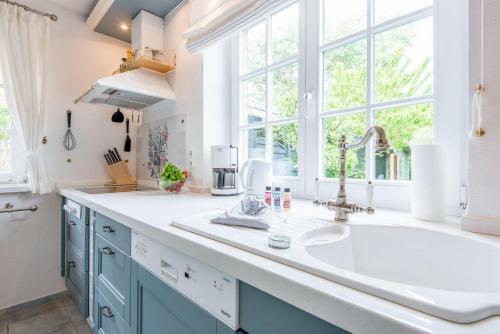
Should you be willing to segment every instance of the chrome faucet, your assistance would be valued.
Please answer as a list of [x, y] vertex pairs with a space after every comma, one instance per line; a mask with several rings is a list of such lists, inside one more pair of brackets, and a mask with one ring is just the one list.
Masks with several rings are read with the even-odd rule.
[[348, 214], [352, 214], [360, 212], [365, 212], [368, 214], [372, 214], [376, 211], [371, 207], [364, 208], [357, 205], [356, 203], [347, 201], [347, 197], [345, 189], [346, 171], [346, 154], [348, 149], [357, 149], [366, 146], [371, 138], [375, 135], [375, 148], [377, 153], [385, 151], [389, 148], [389, 144], [384, 129], [379, 126], [375, 125], [370, 127], [359, 141], [352, 143], [347, 143], [345, 135], [341, 136], [338, 147], [340, 155], [339, 161], [340, 165], [339, 180], [339, 189], [336, 200], [321, 201], [317, 198], [314, 202], [314, 205], [326, 207], [328, 210], [336, 210], [335, 221], [338, 222], [344, 223], [348, 221]]

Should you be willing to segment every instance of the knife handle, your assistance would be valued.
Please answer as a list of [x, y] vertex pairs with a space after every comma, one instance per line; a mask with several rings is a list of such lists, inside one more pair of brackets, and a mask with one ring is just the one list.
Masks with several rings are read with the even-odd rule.
[[118, 160], [118, 161], [122, 161], [121, 157], [116, 147], [115, 146], [114, 151], [116, 156]]

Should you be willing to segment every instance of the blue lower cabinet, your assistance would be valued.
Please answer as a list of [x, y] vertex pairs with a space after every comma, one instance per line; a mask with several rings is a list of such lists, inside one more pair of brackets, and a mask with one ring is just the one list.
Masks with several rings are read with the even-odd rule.
[[124, 334], [128, 333], [128, 327], [125, 321], [120, 317], [119, 313], [107, 299], [96, 289], [95, 303], [94, 322], [94, 334]]
[[132, 327], [131, 333], [136, 334], [151, 334], [155, 333], [170, 334], [214, 334], [218, 333], [218, 325], [221, 330], [219, 334], [224, 334], [228, 333], [226, 327], [218, 323], [217, 319], [173, 289], [147, 270], [134, 262], [132, 265], [132, 302], [131, 306], [132, 310]]
[[346, 334], [346, 331], [316, 317], [247, 284], [240, 282], [240, 325], [243, 330], [250, 334], [302, 334], [306, 333], [323, 334]]
[[[73, 298], [77, 307], [85, 318], [88, 316], [89, 308], [89, 267], [89, 209], [81, 206], [80, 213], [80, 218], [66, 211], [62, 210], [61, 237], [65, 237], [61, 241], [61, 272], [64, 273], [66, 287]], [[68, 200], [63, 198], [63, 205]]]
[[131, 258], [115, 246], [95, 233], [94, 242], [94, 286], [113, 306], [116, 312], [125, 320], [129, 320], [130, 298], [130, 274]]

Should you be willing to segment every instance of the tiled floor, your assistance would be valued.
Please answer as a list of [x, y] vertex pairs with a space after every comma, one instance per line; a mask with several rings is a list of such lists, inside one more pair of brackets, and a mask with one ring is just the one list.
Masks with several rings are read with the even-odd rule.
[[67, 294], [61, 294], [61, 296], [42, 304], [22, 306], [21, 308], [4, 311], [0, 311], [0, 334], [91, 334], [91, 330], [86, 321], [78, 311], [71, 297]]

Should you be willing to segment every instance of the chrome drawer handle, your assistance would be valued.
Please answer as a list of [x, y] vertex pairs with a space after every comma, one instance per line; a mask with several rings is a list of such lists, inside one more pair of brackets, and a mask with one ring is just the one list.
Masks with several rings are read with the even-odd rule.
[[103, 226], [102, 228], [103, 232], [110, 233], [111, 233], [116, 231], [110, 226]]
[[102, 253], [106, 255], [113, 255], [115, 254], [110, 247], [105, 247], [102, 249]]
[[76, 267], [76, 265], [74, 261], [69, 261], [71, 262], [68, 262], [69, 267], [74, 268]]
[[102, 309], [102, 312], [103, 316], [104, 316], [108, 318], [113, 318], [114, 316], [113, 312], [111, 310], [108, 306], [104, 306]]

